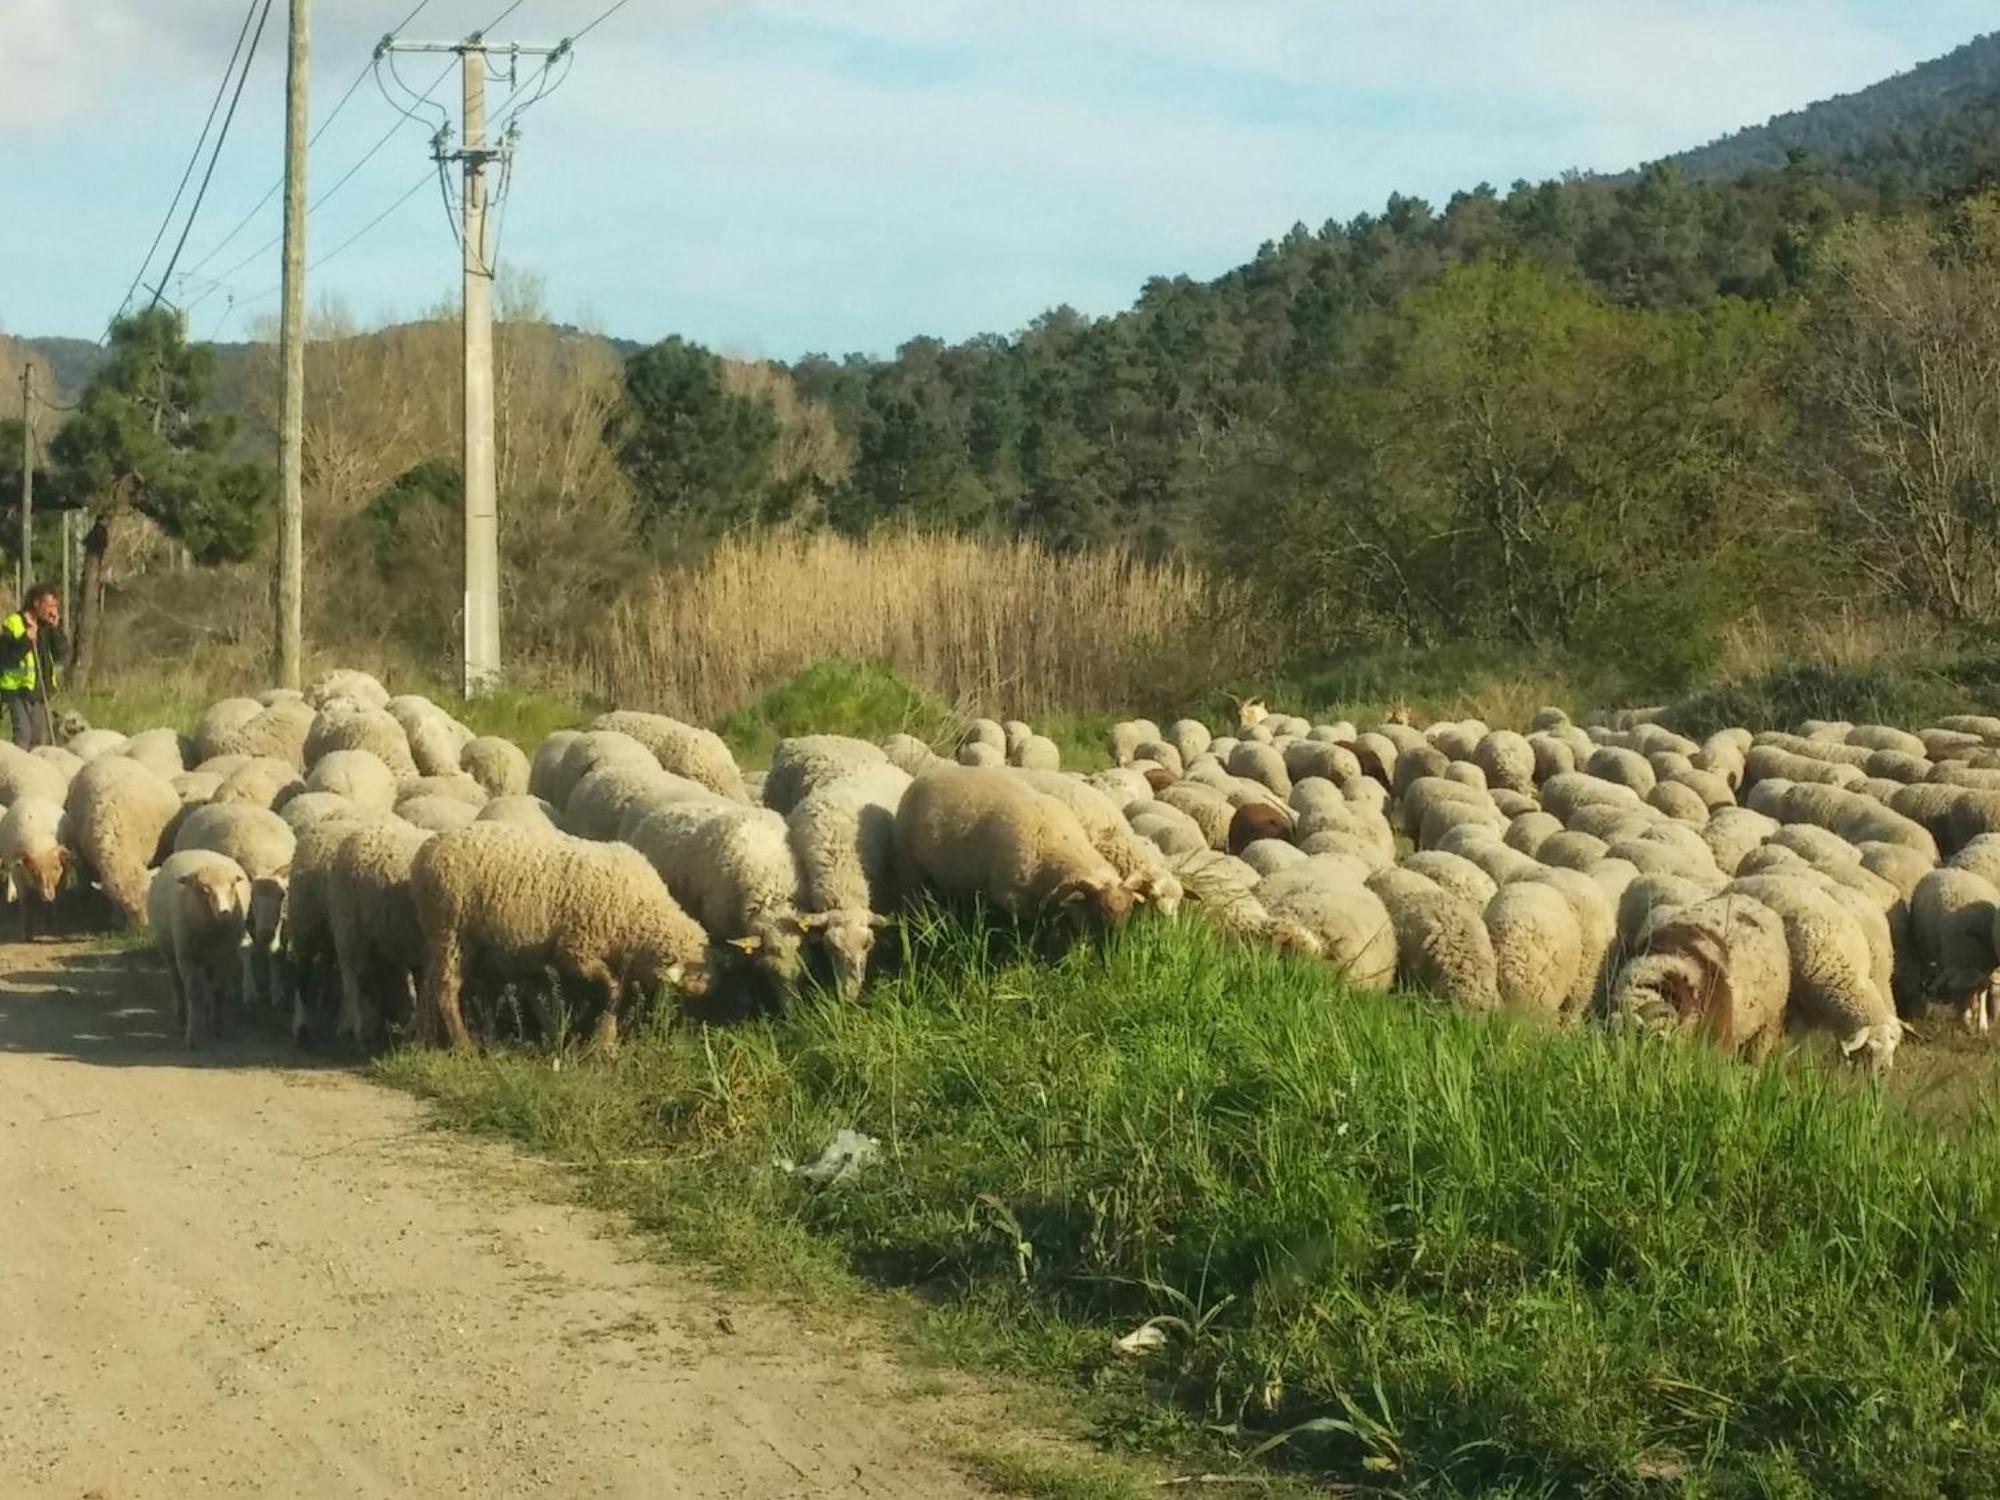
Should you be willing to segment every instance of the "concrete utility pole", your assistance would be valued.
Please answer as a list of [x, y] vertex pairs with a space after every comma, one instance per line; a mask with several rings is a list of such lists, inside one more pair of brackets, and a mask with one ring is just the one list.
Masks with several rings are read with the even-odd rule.
[[34, 443], [33, 438], [33, 398], [32, 363], [24, 363], [22, 374], [22, 439], [20, 495], [20, 558], [17, 574], [16, 601], [23, 600], [32, 581], [32, 527]]
[[488, 166], [507, 157], [512, 148], [511, 132], [496, 145], [487, 140], [485, 89], [489, 57], [503, 54], [512, 66], [523, 56], [544, 58], [544, 65], [569, 51], [567, 40], [556, 47], [490, 46], [481, 33], [455, 43], [414, 43], [385, 39], [378, 52], [401, 51], [459, 54], [463, 77], [462, 146], [457, 152], [445, 149], [449, 131], [441, 130], [432, 145], [439, 164], [457, 162], [462, 168], [463, 401], [464, 553], [462, 688], [468, 698], [497, 686], [502, 667], [493, 381], [492, 290], [495, 269], [487, 242]]
[[290, 29], [288, 57], [281, 325], [280, 474], [276, 636], [278, 686], [295, 690], [302, 686], [302, 493], [304, 362], [306, 334], [305, 273], [307, 206], [309, 0], [290, 0]]

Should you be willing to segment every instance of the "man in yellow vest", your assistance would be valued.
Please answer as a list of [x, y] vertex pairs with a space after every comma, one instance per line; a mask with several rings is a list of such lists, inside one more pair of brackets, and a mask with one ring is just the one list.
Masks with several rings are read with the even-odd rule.
[[57, 588], [45, 582], [31, 586], [20, 609], [0, 620], [0, 698], [6, 704], [13, 742], [26, 750], [51, 741], [46, 692], [58, 685], [58, 644], [60, 640], [61, 601]]

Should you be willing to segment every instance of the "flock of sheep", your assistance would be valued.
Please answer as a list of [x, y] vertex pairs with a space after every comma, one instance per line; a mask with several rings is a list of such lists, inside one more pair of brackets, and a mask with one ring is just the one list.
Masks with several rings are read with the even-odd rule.
[[360, 672], [338, 671], [300, 693], [215, 703], [192, 733], [83, 730], [33, 753], [0, 746], [0, 860], [26, 932], [68, 885], [88, 879], [131, 924], [150, 926], [171, 974], [175, 1015], [190, 1046], [241, 999], [289, 1007], [295, 1035], [321, 1028], [372, 1045], [394, 1027], [415, 1038], [470, 1042], [464, 999], [526, 993], [542, 1026], [551, 978], [606, 1049], [637, 1005], [722, 984], [787, 996], [816, 972], [848, 999], [863, 991], [884, 930], [919, 896], [1102, 931], [1144, 906], [1306, 955], [1363, 990], [1402, 986], [1462, 1008], [1684, 1033], [1755, 1060], [1788, 1029], [1830, 1032], [1843, 1056], [1877, 1071], [1891, 1064], [1906, 1018], [1937, 1002], [1986, 1031], [2000, 911], [2000, 718], [1961, 716], [1920, 731], [1810, 721], [1796, 735], [1725, 730], [1697, 744], [1634, 712], [1582, 727], [1544, 709], [1524, 734], [1467, 722], [1316, 725], [1249, 705], [1226, 737], [1193, 720], [1115, 725], [1109, 770], [1065, 773], [1055, 745], [1023, 724], [974, 720], [949, 758], [918, 739], [809, 736], [779, 742], [767, 774], [747, 776], [714, 733], [660, 715], [620, 711], [546, 738], [532, 757]]

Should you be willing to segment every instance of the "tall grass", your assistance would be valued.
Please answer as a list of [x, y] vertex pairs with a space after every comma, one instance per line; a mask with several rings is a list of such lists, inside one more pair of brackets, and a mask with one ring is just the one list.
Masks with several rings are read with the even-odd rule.
[[604, 630], [585, 631], [583, 665], [597, 693], [709, 721], [730, 713], [816, 660], [831, 657], [882, 663], [932, 693], [988, 713], [1029, 717], [1062, 708], [1139, 707], [1207, 700], [1222, 689], [1254, 681], [1274, 657], [1273, 623], [1243, 587], [1213, 580], [1186, 562], [1150, 562], [1116, 549], [1058, 555], [1033, 542], [891, 532], [857, 540], [833, 534], [766, 531], [729, 538], [692, 571], [655, 575], [613, 610]]
[[[595, 1189], [683, 1243], [811, 1281], [831, 1267], [922, 1290], [939, 1340], [1116, 1393], [1133, 1432], [1156, 1437], [1194, 1423], [1211, 1438], [1332, 1480], [1414, 1493], [1967, 1496], [1989, 1493], [2000, 1451], [2000, 1155], [1986, 1131], [1953, 1142], [1804, 1058], [1753, 1072], [1692, 1050], [1474, 1021], [1413, 1000], [1349, 995], [1321, 969], [1234, 947], [1187, 927], [1148, 925], [1052, 964], [1009, 953], [1005, 936], [938, 920], [910, 937], [909, 963], [864, 1009], [808, 1002], [785, 1019], [726, 1031], [665, 1029], [609, 1067], [551, 1070], [543, 1057], [401, 1055], [389, 1075], [431, 1092], [459, 1121], [507, 1131], [580, 1162]], [[807, 1160], [842, 1126], [878, 1136], [884, 1159], [849, 1185], [814, 1193], [770, 1165], [774, 1157]], [[1163, 1346], [1135, 1361], [1113, 1354], [1112, 1339], [1150, 1322]]]

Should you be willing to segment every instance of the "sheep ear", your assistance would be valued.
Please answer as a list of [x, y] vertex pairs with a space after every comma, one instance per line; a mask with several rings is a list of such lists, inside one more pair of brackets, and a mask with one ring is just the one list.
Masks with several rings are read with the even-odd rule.
[[747, 954], [756, 953], [763, 947], [762, 938], [752, 936], [727, 939], [728, 944]]
[[1864, 1027], [1849, 1036], [1841, 1039], [1839, 1045], [1842, 1057], [1851, 1057], [1866, 1047], [1870, 1039], [1870, 1028]]
[[798, 928], [801, 932], [810, 932], [825, 927], [829, 920], [828, 914], [821, 912], [800, 914], [795, 920]]
[[878, 913], [871, 912], [867, 919], [867, 925], [873, 929], [880, 930], [894, 926], [894, 918]]
[[268, 879], [280, 881], [288, 881], [291, 873], [291, 865], [288, 863], [282, 867], [272, 872]]
[[684, 975], [684, 965], [676, 963], [669, 966], [663, 973], [662, 977], [668, 985], [679, 985]]

